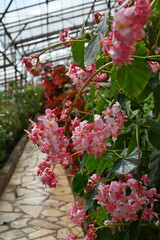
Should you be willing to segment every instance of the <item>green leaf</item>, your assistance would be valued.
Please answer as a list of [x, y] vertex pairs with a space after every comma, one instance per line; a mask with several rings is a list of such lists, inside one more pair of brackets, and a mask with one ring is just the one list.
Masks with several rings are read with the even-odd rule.
[[152, 187], [158, 184], [159, 186], [160, 178], [160, 173], [159, 175], [160, 169], [160, 153], [156, 148], [152, 153], [150, 157], [149, 163], [149, 167], [150, 171], [148, 175], [149, 179], [153, 180], [151, 181], [153, 182], [149, 183], [149, 186]]
[[134, 60], [131, 65], [125, 65], [117, 70], [118, 71], [113, 71], [111, 76], [113, 82], [118, 84], [120, 88], [124, 91], [126, 95], [133, 98], [136, 97], [142, 92], [146, 85], [149, 80], [150, 74], [151, 73], [150, 68], [147, 62], [142, 60]]
[[87, 185], [88, 180], [87, 176], [84, 172], [80, 171], [81, 172], [76, 173], [74, 176], [72, 183], [72, 187], [74, 192], [78, 194], [79, 193], [85, 189]]
[[146, 121], [146, 124], [149, 126], [148, 131], [148, 136], [150, 141], [153, 146], [159, 150], [160, 148], [160, 122], [159, 122], [155, 120], [150, 119]]
[[138, 43], [136, 46], [136, 50], [134, 54], [132, 55], [137, 56], [147, 56], [147, 50], [140, 44], [142, 43]]
[[86, 158], [86, 168], [88, 172], [89, 173], [93, 172], [97, 167], [99, 162], [99, 160], [94, 158], [94, 155], [92, 154], [88, 154]]
[[88, 65], [92, 64], [95, 59], [97, 55], [100, 50], [101, 47], [99, 43], [98, 44], [99, 38], [96, 34], [89, 42], [87, 48], [86, 46], [86, 51], [84, 56], [84, 60], [86, 64], [87, 65]]
[[99, 160], [98, 169], [98, 171], [101, 175], [106, 169], [111, 168], [113, 162], [113, 158], [111, 157], [112, 156], [108, 157], [106, 155], [105, 153]]
[[98, 229], [96, 232], [97, 235], [96, 240], [113, 240], [113, 236], [110, 229], [108, 228], [100, 228], [102, 229]]
[[86, 211], [92, 208], [93, 206], [93, 204], [95, 200], [94, 201], [94, 197], [97, 193], [97, 191], [98, 190], [94, 189], [93, 190], [89, 192], [89, 197], [88, 195], [87, 199], [84, 204], [84, 210]]
[[[84, 69], [84, 42], [74, 42], [72, 45], [72, 53], [74, 62], [78, 65], [83, 69]], [[84, 38], [78, 38], [80, 39], [76, 39], [78, 40], [82, 40]]]
[[137, 169], [138, 159], [138, 150], [136, 147], [135, 150], [127, 156], [127, 149], [125, 149], [122, 153], [122, 157], [123, 157], [122, 159], [118, 159], [115, 164], [114, 166], [114, 170], [115, 174], [117, 177], [121, 177], [124, 174], [133, 173]]

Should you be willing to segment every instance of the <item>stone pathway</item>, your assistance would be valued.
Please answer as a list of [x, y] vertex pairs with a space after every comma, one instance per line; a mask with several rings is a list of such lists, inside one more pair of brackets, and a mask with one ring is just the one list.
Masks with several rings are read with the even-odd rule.
[[[38, 162], [42, 161], [45, 156], [41, 153], [37, 147], [30, 142], [28, 142], [9, 183], [0, 198], [0, 240], [65, 240], [64, 235], [67, 233], [75, 234], [80, 233], [78, 240], [83, 238], [82, 228], [76, 226], [70, 221], [66, 215], [66, 211], [73, 200], [73, 196], [66, 176], [59, 176], [58, 181], [58, 186], [54, 189], [46, 188], [40, 181], [36, 174]], [[64, 174], [63, 170], [60, 166], [56, 166], [55, 172]]]

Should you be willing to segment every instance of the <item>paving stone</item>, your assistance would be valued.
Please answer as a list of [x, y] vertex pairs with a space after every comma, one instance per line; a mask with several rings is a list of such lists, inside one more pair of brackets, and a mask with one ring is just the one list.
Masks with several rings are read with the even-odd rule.
[[[46, 237], [45, 238], [45, 240], [58, 240], [53, 236], [48, 236]], [[37, 238], [34, 240], [44, 240], [44, 239], [43, 237], [41, 238]]]
[[9, 229], [9, 226], [1, 225], [0, 228], [0, 233], [5, 231]]
[[80, 227], [74, 226], [76, 227], [72, 227], [71, 230], [73, 235], [78, 235], [79, 237], [83, 237], [84, 236], [84, 232], [83, 232], [81, 227]]
[[29, 227], [25, 228], [20, 229], [25, 233], [27, 234], [30, 233], [37, 231], [33, 228]]
[[23, 177], [22, 178], [22, 183], [27, 183], [30, 184], [28, 183], [34, 180], [34, 176], [25, 176]]
[[60, 227], [60, 226], [49, 222], [45, 220], [36, 219], [36, 220], [31, 221], [27, 224], [31, 226], [35, 226], [42, 227], [48, 229], [59, 229]]
[[21, 178], [11, 178], [11, 180], [9, 182], [10, 185], [20, 185], [21, 183]]
[[64, 213], [58, 210], [51, 208], [47, 208], [49, 209], [46, 209], [42, 211], [42, 215], [49, 216], [59, 217], [64, 215]]
[[46, 220], [50, 222], [57, 222], [57, 220], [59, 224], [58, 216], [57, 218], [55, 217], [46, 217]]
[[5, 222], [10, 222], [16, 219], [21, 217], [23, 215], [20, 213], [4, 213], [0, 214], [0, 224], [7, 223]]
[[31, 218], [23, 218], [25, 219], [22, 218], [20, 219], [19, 219], [15, 221], [12, 222], [11, 225], [12, 228], [21, 228], [27, 226], [27, 221], [31, 220], [29, 219]]
[[71, 230], [68, 228], [63, 228], [59, 230], [58, 229], [57, 235], [57, 239], [65, 239], [65, 235], [67, 234], [71, 234]]
[[12, 206], [9, 202], [5, 201], [0, 201], [0, 211], [5, 212], [11, 212], [13, 208], [12, 207]]
[[16, 190], [17, 196], [22, 196], [27, 194], [30, 193], [34, 192], [34, 191], [24, 188], [18, 187]]
[[17, 240], [29, 240], [25, 237], [20, 238], [16, 239]]
[[63, 197], [60, 195], [57, 196], [57, 195], [52, 196], [48, 199], [61, 200], [62, 200], [66, 202], [71, 202], [75, 199], [74, 198], [72, 194], [67, 194], [69, 195], [63, 195]]
[[[1, 196], [1, 200], [7, 200], [14, 201], [15, 199], [15, 193], [14, 192], [12, 193], [13, 192], [9, 193], [8, 193], [5, 191]], [[11, 190], [13, 191], [13, 189]], [[6, 188], [6, 190], [7, 190], [7, 189]]]
[[60, 211], [65, 211], [66, 212], [72, 205], [72, 203], [68, 203], [59, 208]]
[[64, 203], [64, 202], [56, 200], [52, 200], [50, 199], [45, 201], [41, 204], [49, 207], [59, 207], [63, 205]]
[[0, 239], [7, 240], [13, 240], [24, 236], [24, 232], [23, 234], [20, 230], [9, 230], [11, 231], [7, 231], [0, 234]]
[[29, 197], [25, 196], [27, 197], [21, 199], [17, 201], [17, 204], [25, 204], [34, 205], [38, 205], [42, 202], [48, 197], [44, 196], [39, 196], [41, 197], [37, 196], [36, 195], [36, 193], [32, 194], [35, 195], [34, 197]]
[[29, 239], [33, 239], [46, 236], [55, 232], [54, 230], [50, 230], [41, 228], [41, 229], [32, 233], [28, 234]]
[[36, 206], [35, 204], [35, 206], [31, 205], [22, 205], [18, 207], [24, 212], [30, 215], [35, 218], [37, 218], [40, 214], [42, 210], [44, 207], [40, 206]]
[[47, 192], [52, 193], [55, 195], [63, 195], [70, 194], [71, 193], [71, 189], [70, 188], [65, 186], [66, 187], [58, 187], [53, 190], [54, 189], [46, 189]]

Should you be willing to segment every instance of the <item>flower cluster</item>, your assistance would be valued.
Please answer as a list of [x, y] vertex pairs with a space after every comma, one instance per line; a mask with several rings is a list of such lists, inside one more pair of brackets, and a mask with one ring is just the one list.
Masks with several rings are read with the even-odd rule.
[[135, 2], [134, 6], [126, 8], [123, 7], [123, 3], [119, 8], [119, 11], [115, 12], [114, 17], [114, 21], [112, 25], [112, 30], [109, 34], [109, 37], [107, 37], [103, 40], [102, 41], [102, 49], [105, 54], [109, 54], [111, 57], [114, 63], [119, 65], [121, 67], [123, 62], [130, 64], [133, 59], [130, 55], [134, 53], [136, 49], [135, 49], [134, 45], [136, 45], [138, 41], [145, 37], [145, 33], [142, 27], [145, 23], [146, 24], [151, 13], [150, 8], [150, 6], [148, 0], [135, 0]]
[[77, 225], [80, 225], [78, 226], [82, 225], [82, 224], [88, 217], [85, 212], [84, 210], [84, 206], [79, 204], [78, 201], [74, 201], [72, 204], [72, 207], [67, 210], [67, 214], [70, 220]]
[[96, 230], [95, 226], [93, 225], [95, 224], [89, 224], [89, 228], [88, 229], [85, 238], [84, 236], [84, 240], [92, 240], [96, 239], [97, 236], [95, 232]]
[[160, 64], [158, 62], [148, 61], [149, 64], [151, 68], [151, 71], [156, 73], [159, 69], [160, 71]]
[[94, 123], [90, 123], [90, 124], [85, 120], [83, 121], [73, 130], [72, 137], [74, 148], [77, 151], [87, 151], [88, 154], [94, 154], [94, 157], [97, 158], [105, 152], [107, 146], [111, 146], [111, 143], [106, 141], [106, 139], [112, 137], [113, 142], [115, 140], [120, 133], [120, 128], [126, 120], [125, 121], [126, 116], [121, 113], [121, 107], [118, 102], [114, 104], [112, 108], [108, 108], [104, 111], [101, 113], [103, 113], [104, 121], [101, 116], [96, 114], [94, 116]]
[[39, 117], [38, 120], [42, 121], [39, 125], [35, 123], [32, 120], [33, 128], [31, 132], [26, 131], [29, 135], [30, 138], [33, 142], [34, 143], [38, 145], [42, 152], [47, 154], [49, 158], [53, 165], [59, 163], [64, 167], [68, 165], [72, 160], [69, 153], [67, 152], [67, 148], [69, 144], [69, 142], [68, 138], [64, 135], [63, 130], [65, 130], [61, 127], [59, 127], [57, 122], [58, 120], [55, 114], [55, 110], [46, 109], [45, 113], [47, 114], [43, 117]]
[[[85, 71], [78, 66], [74, 63], [72, 63], [69, 68], [68, 72], [65, 74], [68, 76], [72, 79], [74, 86], [75, 84], [77, 89], [78, 89], [82, 87], [83, 85], [92, 74], [97, 71], [95, 62], [94, 64], [93, 62], [92, 64], [85, 67]], [[107, 74], [103, 73], [99, 73], [91, 80], [95, 82], [103, 81], [107, 78]]]
[[42, 71], [41, 64], [40, 65], [39, 60], [37, 56], [28, 56], [30, 57], [25, 57], [22, 59], [22, 63], [24, 63], [26, 68], [26, 71], [28, 71], [34, 76], [38, 76], [41, 72]]
[[[63, 33], [61, 30], [59, 33], [59, 37], [62, 42], [69, 41], [74, 39], [76, 38], [71, 37], [69, 33], [70, 33], [70, 29], [69, 28], [65, 28], [67, 29], [64, 29]], [[70, 47], [72, 44], [73, 43], [64, 43], [65, 46]]]
[[88, 181], [86, 189], [85, 188], [86, 193], [92, 190], [102, 178], [99, 174], [97, 175], [98, 174], [93, 174]]
[[146, 185], [149, 180], [145, 174], [140, 181], [133, 178], [133, 177], [129, 178], [126, 182], [121, 180], [117, 181], [113, 181], [109, 184], [106, 185], [102, 183], [99, 184], [98, 189], [98, 193], [95, 197], [100, 205], [106, 206], [106, 211], [108, 215], [108, 219], [103, 223], [107, 226], [111, 226], [112, 229], [114, 223], [123, 221], [128, 222], [132, 222], [138, 220], [140, 216], [140, 218], [145, 221], [151, 221], [155, 218], [158, 219], [158, 214], [154, 210], [154, 202], [156, 202], [158, 197], [160, 199], [160, 194], [157, 195], [156, 188], [152, 188], [148, 190]]

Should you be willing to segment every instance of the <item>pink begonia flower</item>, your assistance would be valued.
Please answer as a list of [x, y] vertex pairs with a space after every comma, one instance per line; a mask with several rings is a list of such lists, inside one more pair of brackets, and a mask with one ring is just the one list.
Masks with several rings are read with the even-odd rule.
[[[38, 76], [41, 72], [42, 70], [41, 65], [38, 60], [38, 57], [36, 56], [28, 56], [30, 57], [26, 57], [22, 58], [22, 63], [24, 63], [26, 67], [26, 71], [28, 71], [34, 76]], [[33, 62], [36, 60], [36, 63]]]
[[93, 189], [94, 189], [94, 188], [102, 178], [99, 174], [97, 175], [98, 174], [93, 174], [88, 181], [87, 186], [85, 190], [86, 194], [87, 193]]
[[60, 164], [65, 168], [72, 162], [72, 158], [68, 152], [67, 149], [69, 145], [69, 141], [68, 137], [64, 135], [64, 130], [63, 128], [58, 126], [58, 119], [55, 115], [55, 110], [47, 109], [46, 108], [45, 114], [47, 115], [38, 117], [38, 120], [41, 121], [38, 125], [32, 121], [31, 121], [33, 128], [31, 131], [32, 132], [26, 131], [33, 142], [34, 143], [40, 148], [42, 152], [47, 154], [49, 159], [50, 159], [50, 163], [55, 164], [59, 163]]
[[[85, 71], [79, 67], [74, 63], [72, 63], [69, 68], [68, 72], [65, 74], [68, 76], [72, 79], [73, 83], [74, 84], [75, 84], [77, 89], [80, 89], [90, 76], [97, 70], [96, 68], [96, 64], [94, 63], [85, 67]], [[99, 73], [94, 77], [93, 77], [92, 81], [97, 82], [103, 81], [107, 78], [107, 74], [103, 73]]]
[[[65, 42], [66, 41], [75, 40], [75, 38], [70, 36], [69, 32], [70, 34], [70, 30], [71, 29], [68, 28], [64, 29], [65, 30], [59, 32], [59, 35], [60, 41]], [[71, 43], [65, 43], [62, 45], [69, 47], [72, 45], [72, 41]]]
[[95, 228], [94, 224], [89, 224], [89, 228], [88, 229], [85, 238], [84, 236], [84, 240], [92, 240], [96, 239], [97, 236], [95, 232], [96, 228]]
[[76, 201], [75, 201], [72, 203], [72, 207], [67, 210], [67, 214], [70, 220], [77, 225], [80, 225], [78, 226], [82, 225], [82, 224], [88, 217], [85, 212], [84, 209], [83, 205], [81, 205]]
[[40, 178], [41, 178], [42, 183], [47, 185], [51, 188], [55, 188], [58, 181], [57, 180], [55, 173], [48, 169], [46, 169], [43, 173]]
[[158, 62], [148, 61], [149, 64], [151, 68], [151, 71], [156, 73], [159, 69], [160, 71], [160, 64]]
[[[115, 141], [120, 133], [120, 127], [122, 127], [125, 121], [127, 116], [123, 115], [120, 111], [121, 111], [121, 107], [119, 103], [117, 102], [111, 107], [113, 108], [108, 108], [102, 112], [102, 117], [100, 115], [96, 114], [94, 116], [94, 123], [87, 124], [89, 123], [86, 120], [80, 123], [72, 132], [72, 137], [71, 137], [73, 142], [74, 148], [77, 151], [87, 151], [88, 154], [94, 154], [94, 157], [97, 158], [101, 156], [106, 150], [106, 146], [111, 146], [111, 143], [106, 139], [111, 137], [113, 141]], [[103, 116], [104, 120], [102, 119]]]
[[[145, 174], [140, 181], [132, 178], [126, 179], [126, 182], [122, 181], [113, 181], [109, 184], [106, 185], [102, 183], [99, 184], [98, 189], [98, 194], [93, 198], [98, 200], [98, 204], [106, 207], [106, 211], [109, 215], [109, 219], [104, 222], [104, 224], [110, 227], [113, 231], [115, 230], [112, 224], [123, 221], [128, 222], [132, 222], [137, 220], [140, 218], [146, 221], [151, 221], [154, 219], [159, 219], [158, 214], [154, 210], [154, 202], [156, 202], [158, 197], [160, 199], [160, 194], [157, 194], [156, 189], [152, 188], [148, 190], [145, 182], [147, 177]], [[130, 189], [130, 192], [126, 191], [128, 190]], [[138, 214], [141, 212], [141, 215]]]
[[69, 107], [72, 105], [72, 101], [68, 100], [65, 102], [65, 104], [68, 108]]
[[94, 21], [96, 24], [100, 23], [101, 19], [102, 21], [102, 17], [103, 15], [101, 13], [97, 12], [98, 13], [94, 13]]
[[77, 238], [77, 236], [70, 234], [66, 234], [65, 237], [66, 240], [76, 240]]
[[100, 38], [102, 42], [102, 50], [105, 54], [109, 54], [112, 59], [114, 63], [121, 67], [124, 62], [128, 64], [131, 64], [131, 60], [133, 60], [133, 58], [129, 55], [131, 55], [135, 52], [136, 48], [134, 46], [138, 43], [136, 42], [144, 38], [145, 34], [144, 30], [142, 28], [144, 24], [146, 24], [151, 13], [150, 8], [149, 1], [147, 0], [135, 0], [134, 5], [135, 6], [125, 8], [129, 1], [124, 1], [119, 7], [119, 11], [115, 12], [114, 17], [114, 21], [112, 25], [112, 30], [109, 34], [109, 36], [104, 39], [103, 38], [102, 34], [99, 33]]

